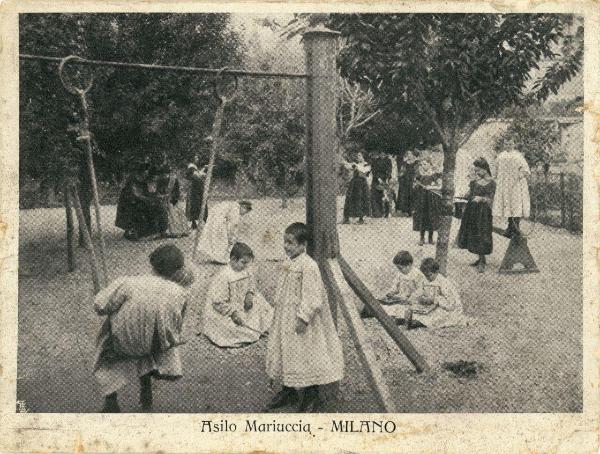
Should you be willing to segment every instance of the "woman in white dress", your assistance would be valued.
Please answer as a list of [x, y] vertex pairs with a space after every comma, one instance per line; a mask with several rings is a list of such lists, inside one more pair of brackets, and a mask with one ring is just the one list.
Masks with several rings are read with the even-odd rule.
[[243, 215], [249, 213], [252, 209], [251, 203], [247, 201], [241, 201], [237, 202], [225, 201], [218, 204], [211, 208], [210, 213], [201, 234], [199, 245], [199, 249], [210, 261], [221, 264], [227, 264], [229, 260], [231, 248], [236, 241], [236, 229]]

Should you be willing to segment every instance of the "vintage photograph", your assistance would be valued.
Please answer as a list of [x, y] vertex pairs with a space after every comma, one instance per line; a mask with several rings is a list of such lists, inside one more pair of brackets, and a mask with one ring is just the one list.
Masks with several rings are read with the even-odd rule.
[[16, 413], [583, 413], [583, 311], [584, 17], [576, 14], [450, 13], [19, 13], [19, 147], [18, 311]]

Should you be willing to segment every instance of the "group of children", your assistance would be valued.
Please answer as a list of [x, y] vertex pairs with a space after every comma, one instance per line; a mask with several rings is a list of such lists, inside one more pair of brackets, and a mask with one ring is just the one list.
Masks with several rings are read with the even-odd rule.
[[[284, 236], [284, 248], [287, 258], [283, 266], [272, 307], [257, 290], [251, 267], [254, 257], [252, 249], [244, 243], [236, 242], [230, 248], [228, 265], [213, 277], [201, 314], [200, 332], [219, 347], [239, 347], [253, 343], [268, 333], [266, 372], [270, 379], [281, 384], [282, 388], [267, 405], [268, 410], [294, 404], [300, 412], [318, 412], [325, 404], [318, 387], [342, 380], [344, 364], [341, 343], [336, 331], [318, 266], [305, 252], [310, 233], [305, 223], [294, 223], [287, 227]], [[183, 375], [179, 347], [183, 343], [182, 326], [188, 304], [195, 297], [193, 272], [186, 266], [183, 254], [174, 244], [159, 246], [150, 256], [152, 275], [133, 276], [117, 279], [96, 296], [94, 306], [97, 315], [106, 316], [98, 340], [94, 373], [105, 399], [103, 412], [120, 412], [117, 393], [125, 384], [140, 379], [140, 403], [143, 411], [152, 411], [152, 379], [177, 379]]]

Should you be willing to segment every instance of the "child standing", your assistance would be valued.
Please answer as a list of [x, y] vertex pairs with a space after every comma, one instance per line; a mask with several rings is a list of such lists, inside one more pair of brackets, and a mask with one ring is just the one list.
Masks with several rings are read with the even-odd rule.
[[475, 171], [475, 179], [470, 182], [469, 192], [465, 198], [469, 200], [463, 213], [459, 230], [457, 243], [460, 249], [465, 249], [474, 254], [478, 255], [478, 260], [472, 264], [482, 274], [485, 270], [486, 260], [485, 256], [491, 254], [493, 250], [492, 225], [493, 227], [492, 207], [496, 186], [491, 174], [489, 165], [484, 158], [478, 158], [473, 164]]
[[419, 245], [423, 247], [425, 238], [425, 232], [428, 232], [428, 243], [433, 245], [433, 234], [438, 228], [438, 223], [440, 207], [440, 197], [431, 191], [431, 187], [438, 186], [438, 175], [435, 174], [429, 159], [426, 158], [421, 160], [415, 176], [415, 188], [413, 196], [414, 207], [413, 220], [413, 230], [420, 233]]
[[417, 298], [417, 304], [413, 304], [405, 313], [405, 322], [409, 330], [416, 320], [426, 327], [433, 329], [454, 326], [458, 326], [467, 324], [468, 320], [463, 314], [463, 308], [459, 293], [453, 283], [443, 275], [439, 274], [439, 264], [434, 258], [425, 258], [422, 262], [420, 268], [426, 280], [423, 286], [423, 293]]
[[199, 245], [199, 250], [209, 258], [213, 262], [226, 265], [229, 261], [229, 256], [231, 248], [236, 240], [236, 229], [242, 217], [252, 210], [252, 204], [248, 201], [244, 201], [234, 202], [227, 201], [219, 203], [212, 207], [206, 223], [201, 233]]
[[398, 272], [391, 286], [387, 292], [382, 302], [387, 313], [391, 316], [398, 319], [403, 315], [404, 308], [407, 303], [417, 302], [418, 297], [422, 295], [425, 278], [419, 270], [413, 267], [413, 258], [409, 251], [399, 251], [393, 259], [393, 263], [398, 270]]
[[94, 374], [105, 397], [103, 412], [120, 412], [116, 393], [128, 383], [138, 377], [140, 382], [140, 401], [143, 411], [149, 411], [152, 407], [152, 378], [172, 380], [182, 377], [182, 364], [177, 346], [183, 343], [182, 328], [188, 297], [185, 287], [190, 286], [194, 278], [184, 269], [184, 256], [175, 245], [162, 245], [149, 255], [154, 275], [133, 276], [117, 279], [97, 295], [94, 302], [94, 309], [98, 315], [106, 316], [98, 338]]
[[209, 287], [206, 303], [201, 316], [201, 332], [209, 338], [216, 345], [222, 347], [239, 347], [256, 342], [270, 327], [273, 316], [273, 310], [261, 294], [257, 291], [253, 274], [249, 268], [254, 260], [253, 250], [247, 245], [239, 242], [234, 244], [230, 253], [229, 265], [215, 276]]
[[310, 231], [304, 223], [293, 223], [286, 228], [284, 236], [284, 248], [288, 259], [283, 268], [283, 273], [277, 289], [275, 303], [275, 312], [267, 349], [266, 370], [270, 379], [283, 383], [283, 388], [268, 405], [269, 410], [296, 403], [299, 397], [298, 390], [302, 391], [298, 412], [317, 412], [322, 408], [323, 402], [319, 394], [319, 386], [340, 381], [343, 376], [343, 357], [341, 343], [334, 325], [325, 290], [317, 263], [305, 253]]

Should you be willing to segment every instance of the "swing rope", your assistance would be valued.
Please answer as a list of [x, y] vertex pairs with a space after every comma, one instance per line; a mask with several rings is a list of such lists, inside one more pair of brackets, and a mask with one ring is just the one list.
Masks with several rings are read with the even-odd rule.
[[[59, 77], [64, 88], [70, 93], [79, 97], [82, 106], [83, 114], [83, 130], [77, 139], [79, 141], [85, 141], [87, 145], [87, 164], [92, 188], [95, 216], [99, 240], [99, 250], [103, 277], [94, 276], [94, 285], [96, 293], [96, 281], [98, 281], [100, 288], [106, 284], [108, 280], [108, 273], [107, 269], [104, 237], [101, 222], [100, 208], [96, 176], [94, 167], [89, 115], [89, 105], [87, 99], [87, 94], [93, 85], [93, 75], [90, 79], [89, 82], [85, 88], [79, 88], [72, 85], [65, 76], [64, 72], [64, 68], [67, 63], [71, 61], [78, 61], [82, 60], [80, 57], [72, 55], [62, 59], [58, 67]], [[78, 220], [84, 234], [84, 238], [89, 234], [91, 247], [91, 225], [88, 227], [86, 222], [79, 219]], [[92, 253], [92, 259], [95, 266], [96, 258], [93, 249], [89, 249]], [[93, 266], [94, 273], [97, 273], [97, 267]], [[77, 196], [76, 201], [80, 202]]]
[[217, 73], [213, 83], [213, 93], [218, 102], [214, 118], [210, 137], [211, 141], [211, 150], [206, 177], [204, 183], [203, 194], [198, 224], [194, 240], [193, 255], [193, 260], [196, 260], [201, 233], [205, 225], [204, 218], [206, 211], [213, 171], [217, 154], [222, 142], [221, 132], [224, 113], [225, 108], [231, 103], [237, 94], [238, 86], [238, 78], [234, 76], [234, 88], [230, 95], [224, 95], [219, 89], [218, 83], [222, 77], [223, 72], [228, 69], [223, 66]]

